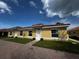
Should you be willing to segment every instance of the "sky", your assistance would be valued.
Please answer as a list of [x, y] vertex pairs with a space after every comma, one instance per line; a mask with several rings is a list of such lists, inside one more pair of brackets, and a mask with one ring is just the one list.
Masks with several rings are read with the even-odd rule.
[[69, 23], [70, 25], [69, 27], [70, 29], [75, 27], [79, 26], [79, 1], [77, 0], [0, 0], [0, 28], [8, 28], [18, 26], [24, 26], [22, 27], [30, 26], [34, 24], [42, 23], [45, 24], [55, 24], [57, 22], [65, 23]]

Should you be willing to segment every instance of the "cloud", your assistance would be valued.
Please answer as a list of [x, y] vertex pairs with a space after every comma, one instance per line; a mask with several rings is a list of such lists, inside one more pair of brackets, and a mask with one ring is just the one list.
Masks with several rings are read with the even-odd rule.
[[10, 0], [13, 2], [18, 6], [19, 5], [19, 1], [17, 0]]
[[77, 24], [71, 24], [68, 29], [73, 29], [71, 28], [79, 27], [79, 25]]
[[59, 20], [59, 22], [67, 24], [69, 23], [70, 25], [71, 21], [70, 23], [69, 19], [65, 19], [67, 18]]
[[71, 15], [74, 16], [79, 16], [79, 0], [41, 0], [41, 1], [43, 4], [44, 5], [43, 8], [46, 12], [48, 17], [51, 17], [57, 15], [62, 18], [64, 17], [71, 16]]
[[1, 8], [0, 13], [5, 13], [5, 11], [6, 10], [2, 9]]
[[72, 23], [72, 21], [68, 21], [72, 19], [65, 19], [67, 18], [63, 19], [62, 19], [57, 22], [60, 22], [66, 24], [70, 24], [68, 28], [69, 29], [71, 29], [75, 27], [79, 26], [79, 24], [77, 23]]
[[5, 1], [14, 3], [18, 6], [19, 5], [19, 1], [17, 0], [2, 0], [0, 1]]
[[30, 1], [29, 4], [33, 7], [37, 8], [36, 3], [34, 1]]
[[10, 8], [5, 2], [1, 1], [0, 2], [0, 13], [2, 13], [9, 12], [7, 13], [11, 14], [11, 9]]
[[40, 10], [39, 12], [40, 14], [44, 14], [43, 11]]

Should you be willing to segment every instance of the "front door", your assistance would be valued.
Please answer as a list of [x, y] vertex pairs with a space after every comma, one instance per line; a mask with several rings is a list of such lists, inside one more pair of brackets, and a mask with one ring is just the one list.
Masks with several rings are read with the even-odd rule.
[[41, 37], [41, 30], [36, 30], [36, 40], [39, 41]]

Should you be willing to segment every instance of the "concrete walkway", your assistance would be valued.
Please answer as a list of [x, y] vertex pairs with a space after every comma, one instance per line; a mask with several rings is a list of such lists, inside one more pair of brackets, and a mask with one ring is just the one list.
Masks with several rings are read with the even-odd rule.
[[33, 41], [25, 45], [21, 48], [17, 50], [16, 49], [16, 53], [14, 52], [12, 56], [12, 59], [79, 59], [79, 55], [69, 53], [63, 52], [58, 51], [49, 49], [43, 48], [32, 46], [33, 44], [37, 42], [38, 41]]
[[79, 59], [79, 55], [75, 54], [68, 53], [64, 52], [57, 51], [44, 48], [43, 48], [32, 46], [35, 42], [36, 44], [36, 41], [33, 41], [29, 43], [24, 45], [10, 42], [5, 41], [1, 41], [0, 39], [0, 59]]

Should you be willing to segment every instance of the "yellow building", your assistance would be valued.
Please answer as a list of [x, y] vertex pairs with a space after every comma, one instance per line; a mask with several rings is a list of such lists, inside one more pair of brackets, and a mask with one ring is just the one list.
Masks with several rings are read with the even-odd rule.
[[[44, 39], [44, 40], [68, 40], [69, 37], [67, 32], [67, 28], [69, 26], [69, 24], [62, 24], [62, 23], [57, 23], [53, 25], [36, 24], [29, 27], [14, 27], [14, 28], [9, 28], [9, 29], [4, 30], [3, 32], [2, 31], [4, 29], [0, 30], [0, 33], [3, 33], [3, 36], [7, 35], [8, 37], [20, 37], [20, 38], [35, 38], [36, 40]], [[8, 35], [6, 34], [5, 33], [8, 33]], [[2, 36], [2, 34], [0, 36]], [[4, 31], [5, 31], [5, 32]], [[4, 32], [4, 33], [3, 32]]]

